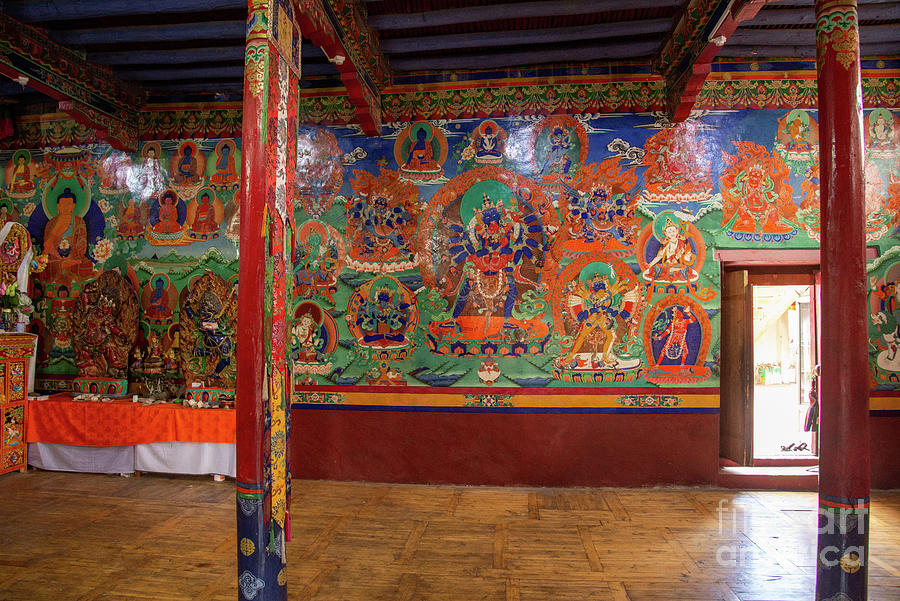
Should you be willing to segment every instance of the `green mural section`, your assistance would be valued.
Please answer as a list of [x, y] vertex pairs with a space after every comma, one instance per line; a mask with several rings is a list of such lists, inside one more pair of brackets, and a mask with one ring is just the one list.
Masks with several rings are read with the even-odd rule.
[[[120, 153], [104, 145], [42, 149], [23, 149], [0, 154], [3, 171], [0, 219], [24, 224], [45, 269], [31, 277], [34, 310], [28, 329], [38, 334], [37, 374], [44, 387], [68, 388], [66, 379], [54, 381], [52, 377], [78, 374], [73, 323], [84, 287], [106, 271], [116, 270], [130, 282], [138, 303], [140, 330], [135, 347], [116, 351], [128, 355], [129, 380], [141, 380], [152, 373], [157, 387], [188, 381], [211, 386], [233, 386], [233, 347], [234, 332], [227, 329], [236, 306], [237, 247], [239, 232], [240, 141], [235, 139], [147, 141], [135, 155]], [[116, 346], [114, 324], [104, 334], [108, 345]], [[203, 324], [216, 322], [218, 331], [212, 334]]]

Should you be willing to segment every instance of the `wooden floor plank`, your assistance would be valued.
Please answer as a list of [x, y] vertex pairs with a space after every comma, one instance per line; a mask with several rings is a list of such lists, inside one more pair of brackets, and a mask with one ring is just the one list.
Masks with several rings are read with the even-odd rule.
[[[292, 601], [600, 601], [745, 601], [768, 599], [807, 601], [815, 584], [816, 495], [812, 493], [752, 492], [705, 489], [608, 489], [492, 488], [295, 481], [291, 511], [293, 540], [287, 547], [288, 598]], [[147, 474], [139, 478], [34, 471], [4, 475], [0, 481], [0, 601], [232, 601], [237, 598], [234, 483], [214, 483], [211, 479]], [[873, 492], [870, 546], [869, 601], [900, 599], [900, 492]]]

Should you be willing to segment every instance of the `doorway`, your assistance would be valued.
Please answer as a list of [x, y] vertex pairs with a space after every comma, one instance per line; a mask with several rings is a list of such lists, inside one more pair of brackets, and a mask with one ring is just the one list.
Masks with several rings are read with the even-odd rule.
[[751, 284], [753, 308], [753, 432], [752, 455], [754, 462], [761, 459], [809, 458], [817, 454], [817, 419], [816, 408], [811, 407], [809, 392], [816, 363], [815, 336], [811, 305], [814, 300], [815, 287], [808, 283], [804, 285], [777, 285]]
[[738, 465], [815, 465], [818, 441], [812, 429], [813, 419], [807, 431], [806, 424], [813, 370], [818, 361], [818, 308], [819, 272], [817, 264], [775, 265], [758, 262], [741, 264], [723, 261], [721, 330], [720, 415], [720, 456]]

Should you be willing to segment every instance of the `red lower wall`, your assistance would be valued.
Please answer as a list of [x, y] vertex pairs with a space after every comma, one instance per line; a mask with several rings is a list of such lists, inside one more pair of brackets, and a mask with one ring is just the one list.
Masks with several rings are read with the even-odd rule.
[[292, 473], [296, 478], [383, 482], [478, 485], [584, 486], [638, 486], [682, 484], [714, 485], [718, 471], [718, 414], [546, 414], [323, 410], [302, 408], [292, 410]]
[[870, 420], [871, 488], [876, 489], [887, 489], [900, 488], [900, 417], [889, 417], [873, 416]]

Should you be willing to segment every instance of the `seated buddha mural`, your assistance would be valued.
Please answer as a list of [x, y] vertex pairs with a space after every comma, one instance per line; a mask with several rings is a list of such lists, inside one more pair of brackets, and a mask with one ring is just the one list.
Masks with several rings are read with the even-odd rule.
[[151, 200], [149, 222], [149, 243], [156, 245], [176, 245], [188, 243], [184, 240], [184, 226], [187, 216], [187, 207], [176, 191], [172, 189], [167, 189], [157, 198]]
[[189, 226], [188, 235], [191, 239], [200, 240], [207, 240], [219, 237], [220, 223], [224, 215], [224, 207], [222, 203], [216, 196], [212, 189], [205, 188], [200, 190], [196, 199], [192, 200], [187, 209], [187, 222]]

